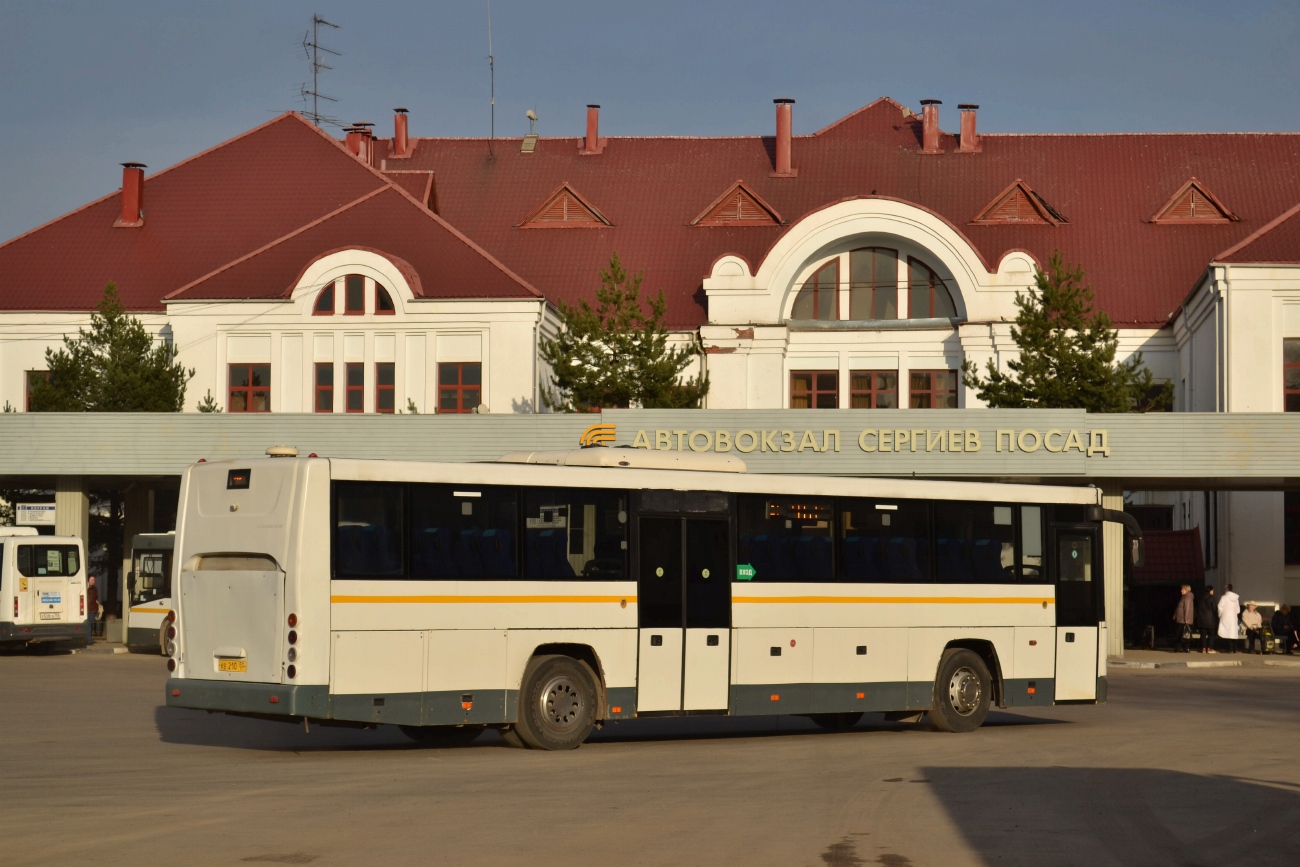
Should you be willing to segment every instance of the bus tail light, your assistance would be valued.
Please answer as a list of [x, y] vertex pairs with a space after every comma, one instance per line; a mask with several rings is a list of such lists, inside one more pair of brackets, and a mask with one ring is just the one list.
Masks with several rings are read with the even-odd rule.
[[288, 643], [291, 645], [295, 645], [298, 638], [296, 631], [291, 630], [288, 634]]
[[293, 679], [296, 675], [296, 666], [291, 664], [287, 668], [286, 673], [288, 678]]
[[170, 672], [174, 672], [176, 669], [176, 660], [173, 658], [169, 658], [167, 662], [167, 670]]
[[298, 620], [296, 613], [292, 613], [288, 615], [287, 622], [288, 626], [292, 628], [297, 626]]
[[13, 615], [15, 619], [19, 616], [19, 601], [17, 596], [15, 595], [13, 605]]
[[84, 617], [85, 613], [85, 594], [80, 594], [79, 611], [79, 615]]
[[166, 636], [169, 640], [171, 639], [175, 639], [177, 634], [176, 628], [173, 626], [168, 626], [166, 632]]

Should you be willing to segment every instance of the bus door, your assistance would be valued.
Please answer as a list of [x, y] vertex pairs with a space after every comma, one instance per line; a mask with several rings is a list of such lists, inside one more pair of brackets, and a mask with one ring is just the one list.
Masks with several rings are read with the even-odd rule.
[[672, 516], [643, 516], [638, 519], [638, 597], [639, 637], [637, 710], [641, 711], [727, 710], [729, 694], [731, 535], [730, 520], [722, 517]]
[[1097, 670], [1100, 610], [1103, 582], [1097, 529], [1085, 527], [1053, 527], [1051, 551], [1054, 556], [1057, 626], [1055, 697], [1057, 701], [1096, 700]]

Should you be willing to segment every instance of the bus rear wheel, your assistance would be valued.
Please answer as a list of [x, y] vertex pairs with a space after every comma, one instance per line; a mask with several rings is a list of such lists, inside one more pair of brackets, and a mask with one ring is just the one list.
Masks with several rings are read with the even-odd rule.
[[934, 688], [929, 717], [933, 728], [938, 731], [951, 732], [970, 732], [982, 725], [990, 709], [991, 677], [983, 660], [973, 651], [955, 648], [946, 651], [941, 660]]
[[467, 725], [463, 726], [422, 726], [400, 725], [402, 732], [412, 739], [425, 746], [450, 747], [466, 746], [471, 743], [485, 730], [484, 726]]
[[597, 700], [597, 689], [588, 667], [577, 660], [566, 656], [555, 655], [537, 658], [528, 668], [520, 694], [518, 720], [513, 729], [527, 746], [542, 750], [566, 750], [576, 748], [586, 740], [595, 724]]

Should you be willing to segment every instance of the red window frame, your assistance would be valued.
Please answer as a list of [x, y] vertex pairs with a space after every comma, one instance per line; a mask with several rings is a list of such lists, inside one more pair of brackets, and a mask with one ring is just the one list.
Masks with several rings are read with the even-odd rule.
[[[877, 247], [858, 248], [850, 252], [849, 318], [853, 320], [898, 320], [898, 251], [891, 248]], [[893, 316], [887, 315], [889, 306], [886, 291], [893, 291]], [[863, 316], [860, 308], [864, 308], [867, 315]]]
[[850, 375], [850, 408], [891, 409], [898, 408], [898, 370], [851, 370]]
[[313, 316], [331, 316], [335, 314], [335, 283], [332, 282], [319, 292], [313, 306]]
[[438, 398], [437, 413], [462, 414], [472, 413], [481, 404], [482, 384], [482, 362], [438, 363]]
[[[914, 257], [908, 257], [908, 319], [945, 318], [955, 318], [957, 314], [955, 301], [950, 290], [943, 279], [929, 266]], [[946, 299], [948, 311], [937, 311], [936, 297], [941, 291]], [[914, 303], [918, 294], [923, 294], [927, 309], [919, 312]], [[947, 314], [939, 317], [940, 312]]]
[[359, 362], [345, 363], [345, 413], [364, 413], [364, 364]]
[[377, 282], [375, 284], [375, 298], [374, 311], [376, 315], [395, 315], [395, 305], [391, 293], [382, 285]]
[[[227, 413], [263, 413], [270, 412], [271, 395], [271, 364], [228, 364], [228, 390]], [[259, 379], [263, 380], [265, 384], [258, 384]]]
[[1283, 371], [1283, 400], [1285, 412], [1300, 412], [1300, 338], [1286, 338], [1283, 342], [1284, 346]]
[[[909, 374], [909, 407], [933, 409], [958, 408], [957, 392], [958, 372], [954, 370], [911, 370]], [[940, 377], [946, 378], [947, 382], [951, 383], [951, 387], [940, 387]]]
[[805, 370], [790, 372], [790, 409], [838, 409], [838, 370]]
[[[839, 319], [839, 258], [837, 257], [818, 268], [804, 283], [797, 295], [789, 317], [794, 320], [816, 320], [831, 321]], [[828, 292], [832, 296], [829, 305], [825, 303], [824, 297]], [[801, 309], [807, 306], [811, 301], [811, 310]], [[829, 306], [828, 312], [822, 309]], [[822, 316], [823, 311], [829, 314]]]
[[315, 364], [314, 378], [314, 411], [318, 413], [333, 413], [334, 377], [334, 364], [330, 362], [319, 362]]
[[365, 278], [359, 275], [349, 275], [344, 278], [344, 315], [365, 315]]
[[375, 367], [375, 412], [390, 414], [395, 413], [395, 362], [376, 362]]

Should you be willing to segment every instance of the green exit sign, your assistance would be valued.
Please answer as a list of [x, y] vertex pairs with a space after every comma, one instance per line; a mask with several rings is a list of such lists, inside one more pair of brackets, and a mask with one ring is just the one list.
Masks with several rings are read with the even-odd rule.
[[751, 564], [738, 564], [736, 570], [736, 580], [741, 581], [748, 581], [753, 579], [756, 575], [756, 570]]

